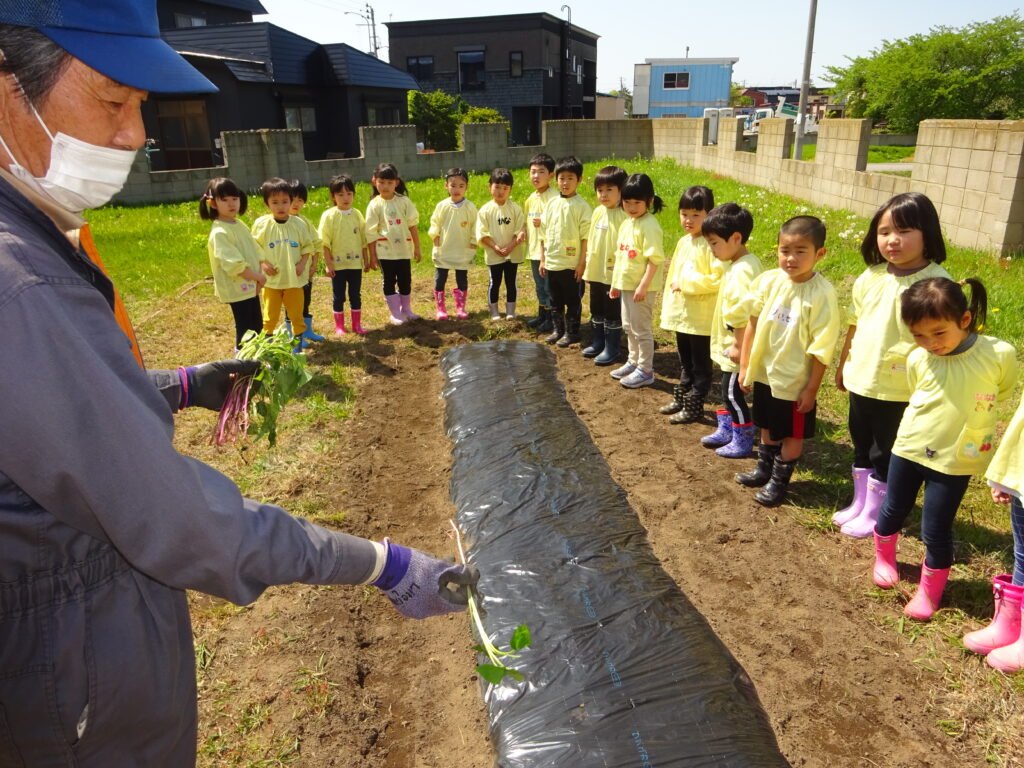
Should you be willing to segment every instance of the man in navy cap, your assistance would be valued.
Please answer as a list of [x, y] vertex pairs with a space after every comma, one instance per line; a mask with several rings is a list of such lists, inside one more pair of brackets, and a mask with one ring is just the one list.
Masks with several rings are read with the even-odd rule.
[[4, 331], [0, 347], [0, 766], [102, 766], [194, 766], [196, 747], [196, 693], [191, 629], [184, 589], [200, 590], [245, 605], [275, 583], [370, 584], [380, 587], [403, 614], [418, 618], [462, 609], [476, 573], [390, 542], [373, 542], [327, 530], [290, 516], [280, 508], [243, 499], [234, 483], [210, 467], [174, 451], [172, 413], [193, 404], [219, 410], [234, 374], [246, 372], [236, 360], [168, 371], [146, 371], [122, 302], [104, 271], [81, 213], [108, 201], [122, 187], [144, 135], [139, 106], [149, 92], [209, 92], [216, 89], [160, 39], [154, 0], [0, 0], [0, 327]]

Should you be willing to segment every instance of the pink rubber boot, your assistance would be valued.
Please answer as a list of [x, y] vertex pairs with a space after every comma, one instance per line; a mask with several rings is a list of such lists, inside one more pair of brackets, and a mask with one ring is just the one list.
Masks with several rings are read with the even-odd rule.
[[1024, 668], [1024, 635], [1017, 637], [1011, 644], [992, 650], [986, 657], [986, 663], [993, 668], [1004, 673], [1015, 673]]
[[397, 294], [393, 294], [385, 296], [390, 315], [388, 321], [391, 325], [402, 325], [404, 322], [401, 306], [401, 296]]
[[461, 320], [468, 319], [468, 314], [466, 311], [467, 291], [463, 291], [457, 288], [453, 290], [453, 295], [455, 299], [456, 307], [456, 317]]
[[346, 334], [347, 332], [345, 325], [345, 317], [344, 312], [334, 312], [333, 314], [335, 322], [335, 335], [341, 336]]
[[854, 490], [853, 500], [850, 505], [837, 511], [832, 517], [832, 523], [837, 526], [841, 526], [857, 517], [862, 512], [867, 493], [867, 484], [873, 468], [866, 468], [852, 467], [852, 474]]
[[881, 536], [874, 532], [874, 545], [876, 558], [873, 569], [873, 582], [877, 586], [884, 589], [889, 589], [895, 587], [899, 580], [896, 558], [896, 551], [899, 534], [895, 533], [887, 536]]
[[966, 634], [963, 639], [964, 646], [974, 653], [985, 655], [996, 649], [1012, 644], [1019, 638], [1021, 630], [1021, 602], [1024, 587], [1013, 585], [1011, 574], [1001, 574], [993, 577], [994, 615], [988, 627]]
[[443, 320], [447, 320], [449, 316], [446, 307], [446, 292], [442, 290], [441, 291], [435, 290], [434, 293], [436, 308], [435, 319], [440, 321]]
[[352, 309], [351, 312], [352, 331], [359, 335], [365, 335], [366, 331], [361, 324], [361, 310]]
[[401, 315], [404, 321], [421, 319], [421, 316], [413, 312], [411, 308], [411, 295], [400, 295], [400, 300], [399, 300]]
[[856, 538], [866, 538], [872, 535], [888, 490], [886, 483], [869, 476], [867, 480], [866, 494], [864, 504], [859, 515], [843, 524], [840, 529], [843, 534]]
[[938, 608], [951, 568], [933, 569], [922, 563], [919, 586], [914, 596], [904, 609], [904, 616], [920, 621], [928, 621]]

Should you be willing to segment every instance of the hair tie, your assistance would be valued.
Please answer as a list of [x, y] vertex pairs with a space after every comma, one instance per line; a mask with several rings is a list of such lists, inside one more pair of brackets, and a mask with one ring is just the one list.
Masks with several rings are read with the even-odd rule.
[[962, 279], [964, 280], [960, 280], [958, 284], [962, 287], [964, 287], [968, 285], [968, 280], [966, 279]]

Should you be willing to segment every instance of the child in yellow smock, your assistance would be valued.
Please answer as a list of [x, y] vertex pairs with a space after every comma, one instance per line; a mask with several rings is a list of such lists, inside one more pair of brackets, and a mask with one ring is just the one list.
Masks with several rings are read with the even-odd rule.
[[899, 534], [923, 483], [924, 489], [920, 529], [926, 550], [917, 592], [904, 609], [905, 616], [926, 622], [938, 608], [954, 557], [953, 522], [972, 475], [984, 472], [992, 459], [995, 440], [996, 404], [1011, 397], [1016, 381], [1016, 351], [1010, 344], [978, 333], [985, 320], [987, 301], [984, 286], [974, 278], [963, 282], [970, 287], [970, 303], [960, 284], [942, 276], [914, 282], [901, 296], [901, 316], [918, 346], [907, 356], [907, 375], [911, 393], [900, 423], [889, 466], [887, 494], [874, 530], [875, 552], [873, 583], [882, 588], [893, 588], [899, 581], [895, 552]]
[[516, 316], [517, 290], [516, 280], [518, 267], [525, 257], [523, 244], [526, 240], [526, 220], [522, 208], [510, 198], [514, 180], [511, 172], [504, 168], [495, 168], [489, 177], [489, 189], [492, 199], [482, 206], [478, 213], [476, 225], [476, 239], [484, 249], [486, 263], [490, 273], [488, 300], [491, 320], [496, 321], [502, 318], [498, 304], [501, 285], [504, 280], [506, 291], [506, 306], [505, 319], [512, 320]]
[[594, 358], [595, 364], [602, 366], [614, 364], [619, 358], [621, 346], [621, 300], [609, 298], [618, 242], [618, 229], [627, 216], [621, 204], [621, 191], [627, 179], [626, 171], [616, 166], [604, 166], [595, 176], [594, 185], [599, 204], [594, 209], [591, 221], [584, 277], [590, 288], [590, 304], [592, 335], [590, 344], [582, 350], [583, 357]]
[[354, 207], [355, 181], [347, 175], [336, 175], [330, 181], [328, 187], [334, 205], [322, 214], [318, 230], [323, 246], [326, 273], [332, 280], [333, 308], [336, 335], [347, 334], [344, 309], [347, 290], [351, 311], [351, 330], [358, 335], [366, 334], [361, 323], [361, 288], [363, 272], [370, 269], [366, 238], [365, 221], [362, 213]]
[[466, 305], [468, 289], [468, 271], [476, 255], [477, 248], [476, 231], [477, 207], [466, 198], [468, 186], [468, 172], [461, 168], [449, 168], [445, 174], [445, 188], [450, 196], [437, 204], [431, 217], [428, 235], [433, 241], [432, 258], [435, 268], [435, 279], [434, 292], [437, 320], [447, 320], [448, 316], [445, 304], [446, 285], [450, 269], [455, 271], [456, 287], [453, 291], [457, 319], [468, 319]]

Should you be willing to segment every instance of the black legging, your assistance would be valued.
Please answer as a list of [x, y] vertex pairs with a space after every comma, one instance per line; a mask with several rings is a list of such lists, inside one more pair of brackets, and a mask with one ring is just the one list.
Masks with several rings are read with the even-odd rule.
[[612, 286], [607, 284], [590, 281], [590, 310], [592, 322], [604, 322], [607, 327], [614, 329], [622, 327], [621, 316], [621, 302], [619, 298], [611, 299], [608, 294]]
[[[444, 291], [449, 273], [449, 268], [435, 267], [435, 291]], [[460, 269], [455, 269], [455, 278], [456, 286], [459, 290], [466, 291], [468, 288], [468, 270]]]
[[257, 333], [262, 330], [263, 322], [261, 305], [258, 297], [254, 297], [229, 304], [234, 318], [236, 338], [236, 347], [240, 347], [242, 338], [249, 329]]
[[349, 300], [352, 310], [361, 310], [361, 293], [362, 269], [338, 269], [332, 278], [333, 298], [333, 311], [338, 312], [344, 311], [346, 285], [347, 287]]
[[379, 264], [382, 272], [383, 282], [383, 292], [385, 296], [393, 295], [397, 292], [402, 295], [411, 295], [411, 261], [407, 259], [380, 259]]
[[908, 404], [904, 402], [879, 400], [849, 392], [848, 426], [854, 447], [854, 466], [862, 468], [872, 467], [877, 478], [883, 482], [887, 481], [892, 449], [903, 414]]
[[710, 353], [710, 337], [676, 332], [677, 350], [681, 368], [680, 379], [680, 385], [685, 389], [691, 388], [703, 398], [706, 398], [710, 390], [712, 375], [712, 367]]
[[518, 264], [508, 261], [489, 265], [490, 277], [488, 297], [488, 302], [492, 304], [498, 304], [501, 284], [504, 279], [506, 287], [506, 302], [514, 304], [517, 300], [517, 287], [516, 283]]
[[738, 372], [722, 372], [721, 391], [723, 401], [731, 416], [733, 423], [739, 425], [748, 425], [752, 422], [750, 409], [740, 385]]
[[559, 315], [564, 313], [570, 317], [579, 318], [582, 304], [580, 289], [580, 283], [576, 282], [574, 270], [570, 269], [547, 271], [554, 311]]

